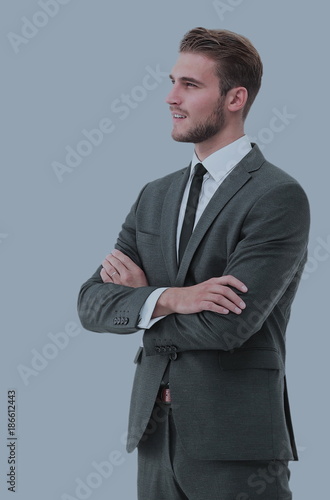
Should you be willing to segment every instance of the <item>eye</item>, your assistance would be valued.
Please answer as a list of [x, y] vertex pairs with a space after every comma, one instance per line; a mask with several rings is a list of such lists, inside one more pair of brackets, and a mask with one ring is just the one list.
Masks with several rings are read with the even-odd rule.
[[189, 87], [196, 87], [198, 86], [190, 82], [186, 82], [186, 86]]

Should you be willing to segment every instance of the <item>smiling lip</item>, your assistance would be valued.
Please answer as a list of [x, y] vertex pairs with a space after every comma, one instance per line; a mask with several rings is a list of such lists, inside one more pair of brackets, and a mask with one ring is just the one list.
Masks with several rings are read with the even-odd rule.
[[187, 114], [186, 116], [183, 112], [176, 110], [175, 110], [172, 108], [170, 108], [171, 114], [172, 114], [172, 118], [176, 121], [177, 120], [181, 120], [187, 118]]
[[186, 118], [187, 118], [187, 116], [181, 113], [176, 112], [172, 112], [172, 117], [174, 121], [177, 121], [182, 120]]

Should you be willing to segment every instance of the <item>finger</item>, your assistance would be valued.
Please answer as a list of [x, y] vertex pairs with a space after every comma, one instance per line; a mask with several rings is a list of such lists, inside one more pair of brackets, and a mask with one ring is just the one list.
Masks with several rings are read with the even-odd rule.
[[110, 253], [117, 259], [129, 270], [133, 270], [137, 268], [139, 268], [129, 257], [119, 250], [115, 249]]
[[234, 305], [242, 310], [246, 308], [246, 304], [239, 295], [238, 295], [228, 286], [221, 285], [211, 284], [209, 288], [208, 287], [208, 292], [217, 295], [216, 302], [222, 305], [222, 300], [226, 300], [228, 305], [228, 301]]
[[112, 282], [116, 283], [114, 284], [119, 284], [121, 283], [120, 278], [120, 274], [118, 271], [106, 258], [103, 262], [102, 264], [104, 269], [111, 281]]
[[109, 276], [108, 272], [103, 268], [102, 269], [100, 272], [101, 277], [104, 283], [108, 283], [121, 284], [121, 280], [120, 276], [117, 271], [114, 270]]
[[202, 310], [206, 310], [214, 312], [220, 314], [225, 314], [225, 315], [229, 314], [230, 311], [227, 309], [223, 307], [218, 305], [211, 301], [206, 301], [202, 303]]
[[236, 314], [241, 314], [242, 311], [245, 307], [245, 305], [240, 307], [236, 305], [236, 303], [228, 299], [222, 295], [217, 294], [214, 294], [210, 295], [210, 301], [214, 302], [217, 306], [220, 306], [225, 309]]
[[106, 259], [119, 274], [122, 274], [126, 272], [127, 270], [127, 268], [121, 261], [111, 254], [109, 254], [106, 258]]
[[218, 279], [219, 284], [232, 286], [238, 290], [243, 291], [241, 292], [246, 292], [249, 290], [248, 289], [244, 283], [233, 276], [231, 275], [227, 275], [219, 278]]
[[239, 295], [236, 294], [232, 289], [227, 286], [220, 285], [220, 289], [216, 292], [220, 295], [222, 295], [236, 306], [237, 306], [241, 309], [245, 309], [246, 308], [246, 304]]
[[112, 272], [110, 276], [112, 280], [113, 283], [116, 284], [121, 284], [121, 278], [119, 273], [116, 270]]
[[102, 265], [105, 270], [110, 277], [111, 277], [112, 274], [118, 270], [106, 259], [102, 262]]
[[112, 282], [112, 279], [108, 274], [104, 268], [102, 268], [100, 272], [100, 275], [103, 282], [106, 283]]

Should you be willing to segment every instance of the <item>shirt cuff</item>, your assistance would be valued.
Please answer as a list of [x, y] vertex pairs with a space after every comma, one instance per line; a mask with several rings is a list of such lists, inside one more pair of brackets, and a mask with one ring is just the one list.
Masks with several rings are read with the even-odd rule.
[[139, 328], [144, 329], [149, 329], [154, 324], [158, 321], [164, 318], [166, 316], [163, 316], [151, 319], [154, 310], [157, 302], [160, 296], [168, 287], [160, 288], [153, 291], [148, 297], [141, 309], [139, 314], [140, 318], [138, 325]]

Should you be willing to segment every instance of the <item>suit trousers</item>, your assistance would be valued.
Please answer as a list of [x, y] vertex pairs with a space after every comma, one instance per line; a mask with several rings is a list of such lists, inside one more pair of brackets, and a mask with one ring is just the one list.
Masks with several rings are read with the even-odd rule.
[[176, 430], [171, 406], [156, 402], [150, 421], [138, 447], [138, 500], [292, 500], [292, 495], [288, 485], [290, 474], [287, 461], [238, 461], [198, 460], [190, 458], [185, 451]]

